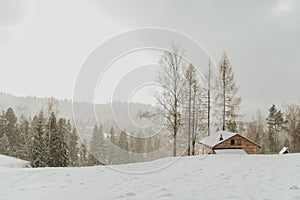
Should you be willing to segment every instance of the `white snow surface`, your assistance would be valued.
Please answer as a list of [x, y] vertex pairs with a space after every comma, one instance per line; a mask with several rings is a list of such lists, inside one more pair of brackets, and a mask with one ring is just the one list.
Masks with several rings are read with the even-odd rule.
[[98, 200], [121, 199], [134, 199], [138, 200], [155, 199], [230, 199], [234, 200], [241, 199], [253, 199], [257, 200], [262, 199], [266, 200], [287, 199], [300, 200], [300, 154], [292, 154], [280, 155], [209, 155], [174, 158], [165, 158], [153, 162], [145, 163], [130, 164], [115, 166], [119, 169], [135, 172], [149, 171], [157, 166], [173, 162], [173, 164], [163, 169], [152, 172], [138, 174], [121, 172], [106, 166], [74, 168], [45, 168], [33, 169], [0, 167], [0, 199], [3, 200], [53, 200]]
[[4, 167], [17, 168], [21, 168], [28, 167], [26, 168], [30, 167], [30, 163], [27, 161], [12, 157], [0, 154], [0, 167]]
[[247, 153], [242, 149], [215, 149], [214, 152], [215, 150], [216, 154], [233, 154], [246, 155]]

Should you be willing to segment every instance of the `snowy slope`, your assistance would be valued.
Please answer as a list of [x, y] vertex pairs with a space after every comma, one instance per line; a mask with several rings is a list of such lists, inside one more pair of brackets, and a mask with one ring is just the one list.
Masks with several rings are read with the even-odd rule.
[[4, 155], [1, 155], [0, 153], [0, 167], [18, 168], [30, 167], [30, 163], [27, 161], [26, 161], [16, 158]]
[[0, 200], [34, 200], [38, 199], [87, 200], [130, 199], [256, 199], [268, 199], [272, 200], [277, 199], [300, 199], [300, 154], [288, 155], [255, 155], [251, 156], [239, 155], [212, 155], [205, 157], [183, 157], [179, 159], [175, 158], [167, 158], [148, 163], [141, 163], [116, 166], [119, 170], [138, 172], [149, 171], [173, 162], [173, 164], [163, 169], [150, 173], [135, 174], [122, 172], [106, 167], [64, 168], [25, 169], [19, 168], [0, 168]]

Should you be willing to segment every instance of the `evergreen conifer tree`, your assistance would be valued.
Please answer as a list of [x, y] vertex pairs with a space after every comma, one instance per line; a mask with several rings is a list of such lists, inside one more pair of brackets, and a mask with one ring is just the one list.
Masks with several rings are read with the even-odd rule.
[[106, 151], [104, 142], [103, 129], [102, 125], [101, 124], [99, 128], [95, 124], [92, 139], [90, 145], [90, 151], [92, 155], [91, 158], [91, 164], [98, 165], [101, 163], [106, 162], [106, 157], [105, 159], [106, 154], [105, 150]]
[[118, 145], [122, 150], [127, 151], [129, 150], [129, 144], [126, 132], [125, 131], [121, 131], [118, 142]]
[[283, 113], [279, 110], [277, 109], [275, 105], [274, 106], [273, 104], [269, 110], [269, 115], [267, 119], [268, 131], [268, 138], [269, 152], [272, 153], [278, 153], [279, 149], [280, 140], [279, 139], [279, 135], [285, 128], [284, 124], [285, 124], [284, 118], [283, 117]]
[[79, 164], [78, 159], [79, 150], [78, 143], [77, 131], [75, 127], [73, 127], [72, 132], [71, 130], [70, 135], [68, 143], [69, 160], [69, 166], [73, 166], [73, 167], [78, 165]]
[[40, 111], [38, 115], [34, 116], [33, 120], [31, 125], [33, 134], [33, 139], [29, 157], [30, 157], [31, 166], [36, 167], [46, 167], [48, 162], [48, 153], [47, 144], [45, 138], [45, 122], [44, 115], [43, 111]]
[[0, 153], [3, 154], [7, 155], [10, 153], [8, 152], [9, 146], [9, 142], [6, 131], [7, 123], [7, 121], [5, 116], [5, 112], [2, 112], [0, 115]]
[[9, 155], [17, 157], [17, 153], [18, 135], [17, 118], [12, 108], [8, 108], [5, 114], [5, 116], [7, 123], [5, 129], [9, 144], [8, 148], [7, 150]]

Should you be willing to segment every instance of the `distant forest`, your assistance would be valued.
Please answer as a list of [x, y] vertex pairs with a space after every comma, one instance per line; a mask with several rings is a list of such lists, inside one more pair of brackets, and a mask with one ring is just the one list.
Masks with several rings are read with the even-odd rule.
[[[130, 137], [124, 130], [117, 133], [113, 127], [111, 127], [108, 134], [104, 133], [102, 125], [95, 125], [92, 132], [92, 137], [88, 145], [86, 141], [81, 141], [78, 136], [76, 128], [70, 120], [63, 118], [57, 118], [57, 116], [50, 106], [47, 111], [42, 110], [29, 119], [22, 115], [18, 118], [11, 107], [1, 113], [0, 118], [0, 153], [30, 161], [32, 167], [46, 167], [87, 166], [98, 165], [117, 164], [142, 161], [150, 160], [161, 157], [161, 153], [158, 157], [153, 157], [149, 158], [149, 153], [157, 151], [160, 147], [160, 138], [156, 136], [147, 138], [142, 138]], [[137, 156], [128, 156], [128, 151], [131, 155], [140, 154]]]

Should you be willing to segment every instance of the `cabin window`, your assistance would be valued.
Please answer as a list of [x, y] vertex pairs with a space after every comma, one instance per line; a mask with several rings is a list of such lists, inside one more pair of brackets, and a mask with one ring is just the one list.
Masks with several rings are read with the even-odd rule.
[[231, 145], [235, 145], [235, 140], [233, 138], [231, 141]]
[[237, 141], [237, 145], [241, 145], [241, 140], [239, 138]]

